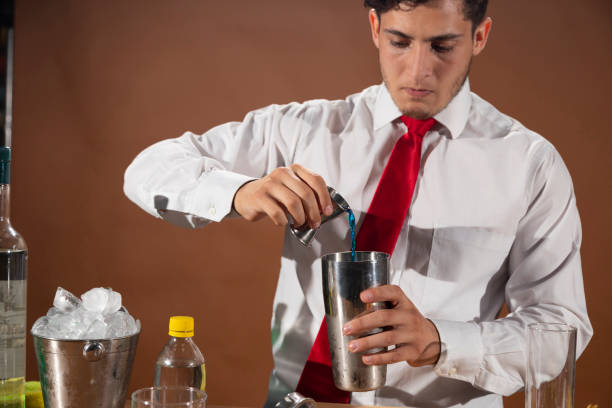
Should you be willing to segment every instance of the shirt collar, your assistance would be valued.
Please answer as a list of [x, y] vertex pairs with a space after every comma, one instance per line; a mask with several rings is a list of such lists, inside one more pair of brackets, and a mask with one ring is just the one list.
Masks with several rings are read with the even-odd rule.
[[402, 114], [395, 104], [384, 82], [381, 86], [376, 99], [374, 115], [374, 130], [378, 130], [387, 124], [399, 118]]
[[[469, 81], [467, 78], [462, 87], [457, 94], [444, 109], [434, 116], [437, 122], [446, 127], [450, 132], [452, 138], [457, 138], [466, 126], [471, 105], [471, 98]], [[377, 130], [387, 124], [397, 119], [402, 115], [392, 99], [384, 82], [377, 96], [374, 114], [374, 129]]]

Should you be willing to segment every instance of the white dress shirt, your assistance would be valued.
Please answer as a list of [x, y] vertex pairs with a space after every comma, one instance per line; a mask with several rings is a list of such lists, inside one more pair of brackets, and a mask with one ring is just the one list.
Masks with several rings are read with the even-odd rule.
[[[522, 388], [525, 380], [526, 325], [536, 321], [565, 322], [578, 328], [577, 350], [581, 354], [593, 333], [586, 311], [580, 259], [581, 227], [570, 175], [556, 149], [547, 141], [471, 92], [467, 81], [449, 105], [434, 117], [438, 123], [424, 136], [420, 173], [409, 211], [391, 259], [391, 283], [399, 285], [424, 316], [432, 320], [439, 331], [443, 351], [436, 365], [414, 368], [405, 363], [389, 364], [386, 385], [379, 390], [352, 394], [352, 404], [371, 405], [502, 407], [502, 397]], [[125, 172], [125, 195], [149, 213], [183, 226], [197, 228], [230, 215], [234, 193], [244, 182], [267, 174], [277, 167], [298, 163], [318, 173], [346, 199], [356, 215], [358, 228], [370, 203], [394, 143], [407, 131], [385, 85], [377, 85], [338, 101], [319, 100], [270, 106], [247, 114], [243, 121], [224, 124], [199, 135], [188, 132], [178, 138], [161, 141], [141, 152]], [[305, 247], [286, 231], [272, 319], [274, 370], [270, 378], [269, 404], [294, 390], [324, 315], [320, 258], [325, 253], [350, 250], [350, 234], [346, 217], [338, 217], [322, 226], [310, 248]], [[505, 301], [512, 313], [501, 319], [496, 318]]]

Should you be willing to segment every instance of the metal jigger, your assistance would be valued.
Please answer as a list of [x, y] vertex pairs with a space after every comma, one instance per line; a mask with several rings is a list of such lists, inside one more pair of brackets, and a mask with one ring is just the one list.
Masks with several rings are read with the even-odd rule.
[[[331, 215], [322, 217], [321, 225], [329, 220], [334, 218], [350, 209], [349, 205], [344, 198], [331, 187], [328, 186], [328, 190], [331, 198], [334, 209]], [[312, 229], [306, 224], [299, 227], [291, 226], [290, 229], [295, 236], [303, 245], [308, 246], [315, 236], [318, 229]]]
[[316, 404], [314, 400], [310, 398], [308, 398], [297, 392], [293, 392], [286, 395], [283, 399], [276, 403], [275, 408], [316, 408]]

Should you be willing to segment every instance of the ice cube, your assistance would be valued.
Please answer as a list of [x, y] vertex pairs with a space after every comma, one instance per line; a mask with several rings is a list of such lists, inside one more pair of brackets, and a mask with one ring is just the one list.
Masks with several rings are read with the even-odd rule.
[[104, 310], [108, 301], [108, 291], [103, 288], [94, 288], [81, 295], [82, 302], [85, 309], [93, 312], [97, 312], [102, 313]]
[[76, 338], [78, 339], [83, 338], [88, 326], [84, 320], [84, 313], [80, 312], [83, 310], [80, 308], [69, 314], [65, 322], [65, 326], [67, 327], [66, 334], [66, 338]]
[[92, 324], [90, 324], [85, 333], [84, 336], [85, 339], [102, 339], [107, 338], [107, 331], [108, 327], [103, 320], [94, 320]]
[[105, 316], [105, 321], [107, 324], [109, 329], [108, 332], [111, 338], [123, 337], [120, 335], [123, 331], [124, 322], [123, 318], [124, 312], [118, 312], [111, 315]]
[[121, 308], [121, 295], [117, 292], [112, 291], [110, 288], [94, 288], [81, 295], [83, 306], [89, 311], [107, 314], [111, 314], [117, 311]]
[[46, 315], [38, 319], [32, 327], [32, 332], [37, 335], [50, 338], [79, 340], [88, 339], [106, 339], [130, 336], [140, 331], [140, 322], [134, 319], [121, 304], [121, 295], [110, 288], [95, 288], [83, 294], [80, 300], [61, 287], [57, 290], [54, 302], [54, 307], [50, 308]]
[[77, 308], [81, 304], [81, 300], [73, 294], [66, 290], [61, 287], [58, 287], [54, 298], [53, 305], [59, 310], [63, 312], [69, 312]]
[[71, 335], [73, 330], [72, 326], [73, 326], [72, 320], [68, 313], [64, 314], [60, 314], [56, 315], [49, 320], [48, 329], [49, 333], [49, 337], [56, 338], [60, 339], [67, 338]]
[[133, 318], [133, 316], [129, 315], [128, 330], [126, 334], [127, 335], [131, 335], [135, 334], [140, 331], [140, 321]]
[[49, 317], [45, 316], [43, 316], [38, 319], [37, 319], [32, 328], [32, 333], [33, 333], [38, 336], [43, 337], [49, 337], [48, 331]]
[[71, 317], [74, 321], [78, 325], [83, 328], [82, 334], [86, 332], [87, 328], [96, 320], [103, 320], [103, 316], [102, 313], [89, 311], [83, 307], [80, 307], [71, 312]]
[[106, 316], [105, 320], [109, 327], [109, 333], [112, 338], [124, 337], [129, 335], [134, 334], [134, 330], [133, 317], [128, 314], [121, 311], [119, 311], [111, 315]]
[[61, 310], [56, 307], [53, 307], [49, 309], [46, 316], [50, 318], [52, 318], [63, 313]]
[[137, 324], [136, 321], [132, 316], [128, 315], [127, 314], [128, 319], [127, 320], [127, 328], [124, 334], [122, 335], [127, 336], [131, 336], [132, 334], [136, 334], [136, 332], [140, 331], [140, 322], [139, 320]]
[[111, 314], [117, 312], [122, 306], [122, 298], [120, 293], [116, 292], [109, 288], [108, 296], [108, 301], [103, 313], [106, 314]]

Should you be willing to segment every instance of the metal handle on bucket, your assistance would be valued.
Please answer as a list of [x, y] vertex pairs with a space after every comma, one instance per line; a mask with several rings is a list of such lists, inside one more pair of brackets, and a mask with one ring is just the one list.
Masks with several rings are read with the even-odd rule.
[[83, 356], [86, 361], [92, 362], [99, 361], [102, 357], [105, 351], [104, 346], [102, 343], [95, 341], [90, 341], [84, 344], [83, 351]]

